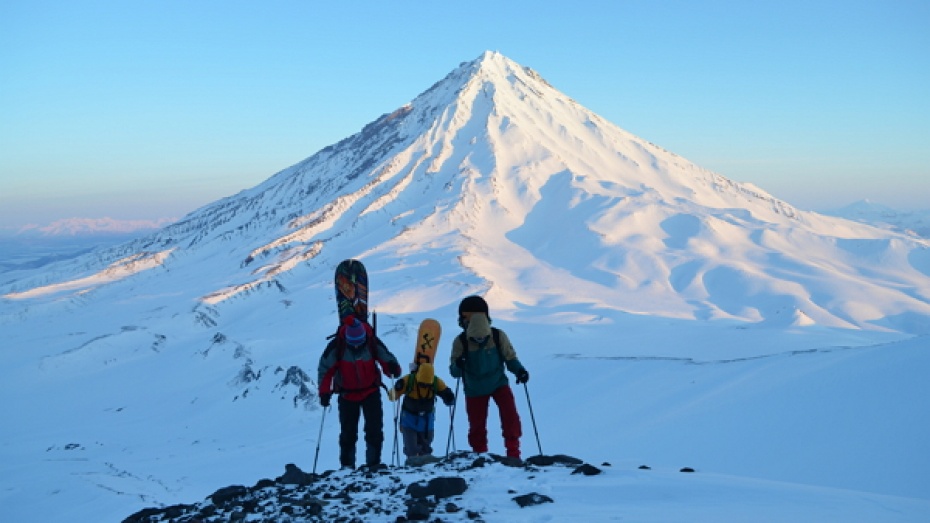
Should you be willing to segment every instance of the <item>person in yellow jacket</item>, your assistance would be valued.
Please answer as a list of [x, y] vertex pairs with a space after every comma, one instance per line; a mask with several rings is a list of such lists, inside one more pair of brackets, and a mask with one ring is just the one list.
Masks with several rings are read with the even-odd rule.
[[442, 379], [436, 377], [433, 365], [429, 363], [421, 363], [415, 371], [398, 379], [389, 394], [389, 400], [394, 401], [404, 396], [401, 406], [400, 427], [403, 438], [403, 452], [407, 457], [406, 466], [416, 466], [438, 461], [432, 454], [432, 444], [434, 433], [436, 396], [440, 396], [447, 406], [451, 406], [455, 400], [455, 395]]

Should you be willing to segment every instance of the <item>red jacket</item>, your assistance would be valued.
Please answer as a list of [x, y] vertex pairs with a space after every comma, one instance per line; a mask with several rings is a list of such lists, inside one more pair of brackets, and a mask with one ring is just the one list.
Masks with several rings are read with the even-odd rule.
[[396, 358], [379, 339], [370, 334], [367, 343], [360, 347], [351, 347], [339, 336], [331, 340], [321, 357], [318, 368], [319, 394], [340, 393], [344, 399], [351, 401], [360, 401], [377, 391], [381, 384], [381, 371], [390, 377], [398, 377], [401, 373], [401, 368]]

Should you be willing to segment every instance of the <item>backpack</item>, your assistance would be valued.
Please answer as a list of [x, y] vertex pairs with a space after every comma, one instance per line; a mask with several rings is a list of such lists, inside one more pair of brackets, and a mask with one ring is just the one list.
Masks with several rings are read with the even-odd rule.
[[[407, 380], [405, 393], [409, 398], [409, 394], [413, 391], [414, 385], [417, 383], [415, 374], [412, 372], [410, 376]], [[435, 375], [433, 378], [431, 389], [432, 387], [433, 398], [435, 398], [437, 391], [437, 387], [438, 379]]]
[[417, 383], [415, 374], [411, 374], [407, 379], [405, 395], [401, 407], [403, 411], [420, 416], [423, 416], [433, 411], [435, 402], [438, 396], [437, 389], [438, 378], [434, 375], [431, 387], [431, 394], [425, 398], [412, 398], [410, 395]]
[[[367, 323], [363, 323], [366, 330], [366, 348], [369, 350], [371, 371], [367, 374], [375, 381], [371, 386], [356, 385], [351, 383], [351, 378], [357, 375], [353, 372], [348, 375], [343, 374], [340, 383], [334, 388], [333, 393], [349, 394], [353, 396], [374, 388], [380, 387], [385, 388], [384, 384], [380, 382], [381, 364], [377, 357], [378, 348], [377, 341], [372, 329]], [[344, 363], [344, 356], [347, 344], [345, 335], [346, 325], [341, 325], [335, 333], [326, 338], [331, 340], [335, 338], [335, 342], [328, 346], [323, 357], [327, 357], [335, 349], [336, 357], [333, 367], [327, 372], [327, 376], [348, 364]], [[346, 378], [350, 378], [350, 383], [345, 382]], [[363, 365], [368, 368], [368, 363]]]

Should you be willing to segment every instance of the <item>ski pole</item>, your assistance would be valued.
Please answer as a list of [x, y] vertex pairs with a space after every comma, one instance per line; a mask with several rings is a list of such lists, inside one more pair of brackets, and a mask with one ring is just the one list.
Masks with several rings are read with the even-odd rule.
[[524, 386], [528, 405], [530, 413], [537, 444], [539, 451], [539, 455], [542, 456], [543, 454], [541, 447], [539, 436], [534, 415], [533, 410], [528, 391], [528, 387], [526, 382], [524, 382]]
[[318, 458], [323, 431], [324, 422], [325, 422], [326, 413], [329, 409], [329, 407], [324, 407], [322, 416], [321, 421], [320, 429], [316, 446], [312, 473], [315, 474], [317, 465]]
[[398, 453], [398, 438], [397, 436], [398, 430], [399, 410], [400, 400], [398, 397], [395, 401], [394, 414], [394, 437], [393, 442], [392, 461], [392, 465], [396, 466], [400, 466], [400, 459]]
[[449, 454], [450, 444], [451, 441], [454, 450], [454, 420], [457, 404], [459, 389], [459, 385], [462, 378], [456, 378], [456, 385], [454, 401], [453, 405], [451, 406], [450, 423], [449, 433], [447, 439], [447, 444], [445, 454], [447, 458]]

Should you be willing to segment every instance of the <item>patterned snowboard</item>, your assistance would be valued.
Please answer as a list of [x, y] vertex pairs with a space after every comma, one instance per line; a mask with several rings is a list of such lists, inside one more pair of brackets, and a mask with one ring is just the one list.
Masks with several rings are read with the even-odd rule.
[[434, 319], [429, 318], [422, 321], [420, 325], [417, 338], [413, 364], [417, 364], [426, 363], [435, 364], [435, 357], [441, 334], [441, 327], [438, 321]]
[[360, 261], [353, 259], [348, 259], [341, 262], [337, 267], [335, 273], [335, 286], [337, 309], [341, 325], [347, 316], [353, 316], [364, 323], [368, 323], [368, 277], [366, 268]]

